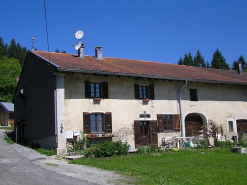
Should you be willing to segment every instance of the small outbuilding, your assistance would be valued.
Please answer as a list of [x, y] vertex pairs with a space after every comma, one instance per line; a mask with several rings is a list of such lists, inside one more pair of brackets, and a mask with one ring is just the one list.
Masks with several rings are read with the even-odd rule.
[[6, 122], [7, 123], [7, 127], [8, 126], [14, 127], [14, 105], [13, 103], [5, 102], [0, 102], [0, 126], [6, 126]]

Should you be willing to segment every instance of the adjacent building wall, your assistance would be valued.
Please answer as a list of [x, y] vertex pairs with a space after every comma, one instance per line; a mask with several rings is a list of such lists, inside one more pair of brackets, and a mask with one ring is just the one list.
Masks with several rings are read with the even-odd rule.
[[16, 92], [16, 93], [22, 93], [25, 97], [25, 102], [20, 98], [18, 98], [15, 94], [14, 98], [15, 110], [15, 126], [21, 126], [18, 129], [18, 134], [22, 134], [21, 129], [23, 129], [24, 136], [23, 137], [25, 141], [32, 142], [37, 142], [42, 138], [41, 146], [47, 146], [56, 147], [55, 124], [55, 106], [54, 102], [55, 78], [55, 74], [56, 68], [52, 65], [46, 62], [29, 51], [27, 58], [23, 68]]

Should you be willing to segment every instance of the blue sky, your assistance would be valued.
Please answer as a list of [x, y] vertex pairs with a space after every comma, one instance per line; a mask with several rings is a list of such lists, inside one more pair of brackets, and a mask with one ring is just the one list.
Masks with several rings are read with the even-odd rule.
[[[179, 57], [183, 57], [185, 53], [191, 52], [194, 57], [199, 49], [207, 62], [211, 63], [213, 53], [217, 48], [221, 51], [226, 60], [230, 65], [242, 55], [247, 59], [247, 0], [128, 0], [46, 0], [46, 8], [50, 51], [54, 52], [57, 48], [61, 51], [64, 50], [68, 53], [75, 54], [78, 52], [71, 46], [77, 43], [75, 36], [76, 30], [83, 30], [84, 34], [82, 41], [85, 45], [85, 55], [94, 55], [94, 50], [96, 46], [103, 46], [103, 56], [132, 59], [136, 59], [168, 63], [177, 63]], [[5, 42], [9, 43], [12, 38], [28, 49], [31, 49], [31, 37], [36, 36], [34, 46], [39, 50], [44, 51], [48, 51], [47, 42], [44, 8], [44, 0], [1, 0], [0, 5], [1, 9], [0, 14], [0, 35]]]

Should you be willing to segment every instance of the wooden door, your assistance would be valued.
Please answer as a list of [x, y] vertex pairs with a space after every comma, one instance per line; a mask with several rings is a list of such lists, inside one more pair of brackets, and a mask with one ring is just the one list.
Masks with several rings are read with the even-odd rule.
[[247, 120], [237, 120], [237, 125], [238, 139], [239, 141], [241, 139], [244, 133], [247, 133]]
[[199, 131], [203, 130], [203, 126], [202, 123], [195, 121], [186, 121], [185, 124], [185, 129], [186, 137], [192, 136], [196, 136], [201, 134]]

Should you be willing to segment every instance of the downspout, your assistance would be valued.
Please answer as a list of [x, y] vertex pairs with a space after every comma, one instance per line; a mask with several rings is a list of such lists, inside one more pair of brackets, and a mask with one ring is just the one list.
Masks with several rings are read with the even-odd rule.
[[185, 84], [181, 87], [178, 89], [179, 102], [180, 116], [181, 134], [182, 137], [185, 137], [185, 124], [183, 118], [182, 110], [181, 97], [181, 89], [185, 87], [186, 85], [187, 87], [187, 80], [185, 80]]
[[54, 75], [54, 114], [55, 118], [54, 119], [55, 123], [54, 127], [55, 125], [55, 132], [56, 144], [58, 144], [57, 131], [57, 90], [56, 92], [57, 87], [55, 86], [57, 86], [56, 81], [56, 76], [54, 73], [53, 77]]

